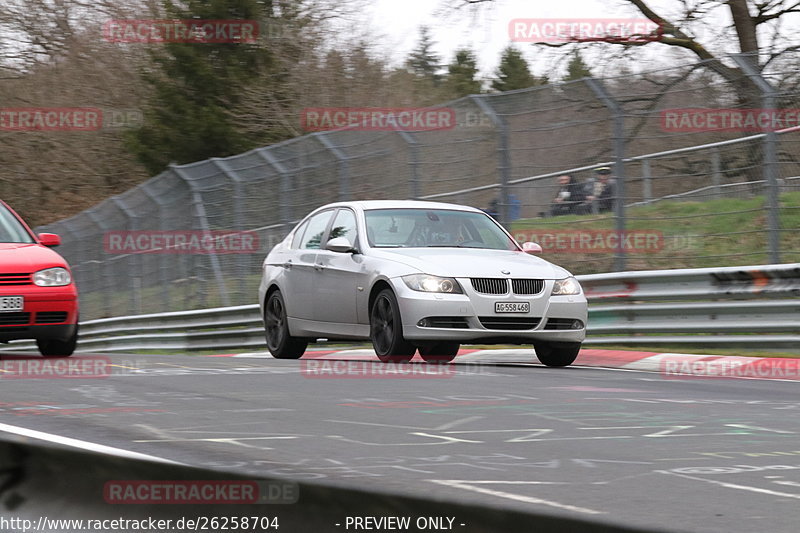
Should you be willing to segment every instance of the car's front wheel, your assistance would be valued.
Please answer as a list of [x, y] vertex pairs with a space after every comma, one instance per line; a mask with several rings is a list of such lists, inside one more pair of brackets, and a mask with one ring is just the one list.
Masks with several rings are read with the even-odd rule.
[[402, 322], [398, 304], [394, 293], [389, 289], [384, 289], [377, 296], [370, 311], [370, 337], [372, 341], [374, 350], [379, 359], [384, 362], [406, 362], [412, 359], [416, 351], [416, 347], [404, 339], [402, 328]]
[[573, 363], [579, 354], [581, 343], [575, 342], [564, 342], [538, 341], [534, 343], [534, 347], [537, 357], [542, 364], [553, 367], [564, 367]]
[[291, 336], [288, 327], [288, 318], [281, 292], [276, 289], [268, 298], [265, 307], [264, 315], [265, 333], [267, 346], [273, 357], [281, 359], [296, 359], [301, 358], [309, 343], [304, 339]]
[[47, 357], [67, 357], [72, 355], [75, 351], [78, 337], [78, 326], [76, 325], [74, 332], [67, 340], [51, 339], [36, 339], [37, 346], [41, 355]]
[[420, 346], [418, 349], [420, 355], [424, 361], [431, 363], [446, 363], [452, 361], [457, 355], [460, 348], [460, 344], [456, 342], [440, 342], [435, 344]]

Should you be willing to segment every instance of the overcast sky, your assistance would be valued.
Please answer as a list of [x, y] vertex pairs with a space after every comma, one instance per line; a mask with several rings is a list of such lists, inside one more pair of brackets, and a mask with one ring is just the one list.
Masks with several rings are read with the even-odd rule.
[[[419, 38], [418, 29], [421, 25], [430, 26], [436, 44], [436, 51], [446, 64], [452, 59], [455, 49], [466, 45], [477, 52], [482, 77], [490, 77], [497, 65], [501, 51], [510, 43], [508, 24], [510, 20], [520, 18], [601, 18], [628, 17], [643, 18], [637, 10], [621, 0], [565, 0], [553, 2], [545, 0], [498, 0], [489, 7], [482, 8], [478, 14], [473, 16], [465, 8], [455, 12], [442, 7], [456, 4], [457, 0], [371, 0], [368, 9], [364, 12], [365, 25], [380, 44], [376, 48], [397, 63], [401, 62], [417, 43]], [[551, 68], [556, 55], [563, 55], [563, 48], [557, 52], [523, 43], [516, 44], [533, 65], [536, 74], [545, 74], [545, 70]], [[652, 0], [651, 5], [666, 16], [675, 13], [676, 0]], [[659, 55], [665, 53], [666, 46], [648, 46], [648, 54]], [[719, 9], [718, 23], [724, 24], [728, 21], [725, 9]]]

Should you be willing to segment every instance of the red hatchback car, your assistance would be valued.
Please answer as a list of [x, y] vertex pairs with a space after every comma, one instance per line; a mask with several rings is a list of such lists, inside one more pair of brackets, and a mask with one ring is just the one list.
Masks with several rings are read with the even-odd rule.
[[15, 339], [35, 339], [40, 352], [44, 356], [62, 357], [71, 355], [75, 350], [78, 334], [78, 300], [77, 291], [68, 263], [51, 248], [61, 244], [58, 235], [45, 233], [35, 235], [23, 220], [6, 204], [0, 200], [0, 342], [6, 343]]

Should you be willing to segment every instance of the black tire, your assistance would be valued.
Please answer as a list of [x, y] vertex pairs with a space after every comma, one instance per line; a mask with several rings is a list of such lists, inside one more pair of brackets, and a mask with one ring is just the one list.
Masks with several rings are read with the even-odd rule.
[[581, 343], [573, 342], [562, 342], [540, 341], [534, 343], [534, 347], [537, 357], [542, 364], [552, 367], [563, 367], [568, 366], [574, 362], [578, 355], [581, 347]]
[[456, 342], [440, 342], [435, 344], [420, 346], [418, 349], [419, 353], [423, 360], [429, 363], [447, 363], [455, 359], [460, 348], [460, 344]]
[[416, 347], [403, 338], [401, 317], [395, 294], [389, 289], [385, 289], [378, 294], [370, 310], [370, 335], [375, 353], [382, 362], [407, 362], [412, 359], [416, 351]]
[[280, 359], [298, 359], [303, 355], [308, 345], [308, 341], [302, 338], [294, 337], [290, 335], [285, 305], [280, 290], [275, 290], [267, 299], [264, 310], [264, 317], [265, 335], [268, 348], [273, 357]]
[[77, 323], [74, 332], [67, 340], [51, 339], [37, 339], [36, 341], [38, 349], [41, 355], [45, 357], [68, 357], [73, 354], [76, 348], [78, 336], [78, 327]]

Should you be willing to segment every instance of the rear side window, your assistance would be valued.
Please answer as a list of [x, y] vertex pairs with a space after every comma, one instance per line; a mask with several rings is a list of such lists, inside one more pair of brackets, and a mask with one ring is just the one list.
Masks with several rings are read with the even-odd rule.
[[295, 231], [291, 245], [291, 249], [296, 249], [299, 247], [300, 241], [309, 223], [306, 221]]
[[333, 212], [329, 210], [313, 216], [307, 223], [307, 227], [301, 239], [299, 249], [320, 249], [323, 236]]

